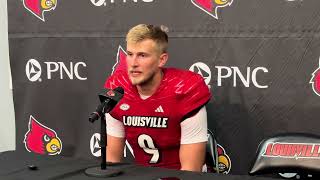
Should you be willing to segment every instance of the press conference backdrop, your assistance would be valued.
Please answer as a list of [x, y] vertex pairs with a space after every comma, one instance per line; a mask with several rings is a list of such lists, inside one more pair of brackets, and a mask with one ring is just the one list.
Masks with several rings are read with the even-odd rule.
[[1, 116], [0, 123], [1, 123], [0, 130], [0, 152], [11, 150], [15, 150], [15, 126], [14, 111], [12, 95], [12, 87], [10, 69], [9, 58], [8, 35], [8, 31], [7, 8], [7, 1], [0, 1], [0, 25], [1, 23], [0, 32], [0, 83], [0, 112]]
[[[319, 73], [320, 41], [319, 37], [320, 15], [319, 11], [320, 1], [316, 0], [229, 0], [223, 3], [216, 0], [83, 0], [52, 0], [47, 2], [38, 0], [8, 1], [10, 56], [13, 80], [13, 88], [16, 122], [16, 141], [17, 151], [28, 151], [32, 153], [89, 158], [96, 158], [100, 156], [99, 141], [99, 123], [91, 124], [87, 118], [99, 102], [97, 95], [102, 88], [105, 81], [120, 60], [125, 58], [125, 35], [128, 29], [134, 25], [141, 23], [165, 25], [169, 28], [169, 48], [170, 58], [167, 66], [189, 69], [203, 76], [213, 95], [212, 99], [207, 105], [209, 129], [213, 131], [219, 144], [219, 159], [221, 173], [247, 174], [259, 142], [266, 137], [285, 132], [307, 132], [319, 135], [320, 97]], [[128, 143], [125, 153], [128, 161], [133, 160]], [[54, 149], [39, 146], [47, 143], [54, 145]]]

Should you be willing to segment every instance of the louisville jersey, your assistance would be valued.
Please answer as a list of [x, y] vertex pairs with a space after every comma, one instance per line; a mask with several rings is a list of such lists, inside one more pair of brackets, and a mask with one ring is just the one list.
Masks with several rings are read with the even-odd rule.
[[182, 121], [208, 102], [211, 96], [210, 92], [202, 77], [199, 75], [190, 71], [180, 70], [172, 68], [163, 68], [163, 77], [159, 86], [155, 93], [146, 99], [141, 98], [137, 90], [136, 86], [132, 85], [130, 80], [126, 71], [117, 71], [111, 76], [107, 80], [105, 84], [105, 88], [113, 89], [120, 86], [124, 89], [124, 96], [110, 113], [112, 117], [122, 122], [125, 130], [125, 137], [133, 149], [136, 163], [146, 166], [151, 166], [164, 167], [174, 169], [180, 169], [179, 150], [180, 146], [181, 130], [180, 124]]

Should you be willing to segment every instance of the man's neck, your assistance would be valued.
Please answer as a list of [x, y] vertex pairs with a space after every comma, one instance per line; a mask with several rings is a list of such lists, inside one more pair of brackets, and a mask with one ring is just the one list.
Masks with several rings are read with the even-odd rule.
[[161, 83], [162, 77], [163, 79], [163, 73], [161, 69], [158, 73], [156, 73], [153, 79], [153, 80], [146, 84], [142, 85], [137, 85], [137, 89], [139, 93], [140, 94], [146, 96], [150, 96], [154, 94], [160, 85]]

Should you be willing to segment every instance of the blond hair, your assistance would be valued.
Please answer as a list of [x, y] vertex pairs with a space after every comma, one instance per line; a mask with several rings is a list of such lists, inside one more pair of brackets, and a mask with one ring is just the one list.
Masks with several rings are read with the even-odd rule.
[[150, 39], [154, 41], [155, 41], [156, 44], [160, 53], [165, 53], [167, 52], [168, 44], [168, 36], [167, 34], [168, 28], [164, 26], [157, 26], [144, 24], [140, 24], [135, 26], [129, 30], [126, 37], [126, 41], [132, 43], [137, 43], [142, 41], [146, 39]]

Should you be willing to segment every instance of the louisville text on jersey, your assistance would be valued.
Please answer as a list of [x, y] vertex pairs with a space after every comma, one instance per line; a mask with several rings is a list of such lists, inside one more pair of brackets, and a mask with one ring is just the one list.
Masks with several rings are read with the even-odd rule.
[[125, 126], [140, 127], [160, 128], [167, 128], [167, 124], [168, 118], [166, 117], [159, 117], [141, 116], [123, 116], [123, 123]]
[[272, 157], [291, 158], [297, 158], [295, 159], [302, 158], [320, 158], [320, 151], [319, 153], [320, 148], [320, 144], [314, 144], [294, 143], [279, 143], [275, 142], [277, 143], [269, 143], [263, 155], [261, 156]]

